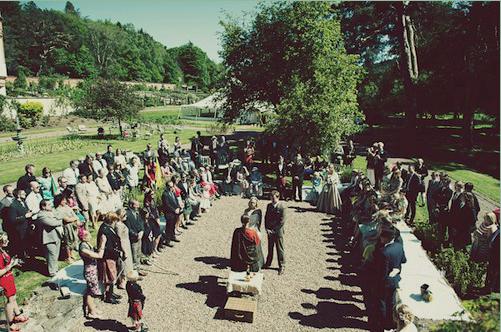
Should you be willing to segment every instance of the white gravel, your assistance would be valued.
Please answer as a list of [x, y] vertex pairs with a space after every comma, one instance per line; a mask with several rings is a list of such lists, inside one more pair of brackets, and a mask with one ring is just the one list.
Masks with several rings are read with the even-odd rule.
[[[180, 274], [178, 276], [155, 273], [150, 273], [141, 284], [147, 298], [145, 306], [145, 321], [151, 331], [303, 331], [324, 328], [342, 331], [366, 330], [366, 319], [360, 289], [353, 284], [354, 276], [346, 265], [340, 266], [349, 254], [343, 250], [344, 237], [336, 222], [331, 221], [329, 216], [316, 212], [306, 203], [287, 202], [288, 210], [285, 229], [286, 270], [284, 276], [278, 276], [276, 269], [266, 270], [263, 291], [258, 303], [258, 311], [253, 324], [227, 321], [222, 318], [222, 308], [226, 301], [225, 282], [227, 276], [232, 232], [239, 224], [239, 216], [247, 205], [247, 200], [236, 197], [224, 198], [216, 202], [214, 207], [180, 237], [181, 242], [164, 252], [156, 263]], [[120, 305], [99, 304], [101, 310], [105, 312], [103, 321], [86, 321], [82, 318], [76, 320], [73, 331], [124, 331], [131, 323], [127, 316], [126, 293], [119, 291], [125, 297]], [[267, 240], [263, 240], [263, 252], [266, 257]], [[264, 213], [268, 201], [260, 201]], [[276, 254], [272, 267], [277, 268]], [[300, 212], [293, 207], [299, 207], [307, 211]]]

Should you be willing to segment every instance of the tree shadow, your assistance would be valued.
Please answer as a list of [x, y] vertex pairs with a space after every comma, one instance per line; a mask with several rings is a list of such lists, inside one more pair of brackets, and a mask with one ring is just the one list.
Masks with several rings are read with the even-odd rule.
[[95, 330], [102, 331], [106, 331], [125, 332], [129, 331], [128, 327], [122, 323], [117, 321], [118, 320], [106, 319], [98, 319], [94, 320], [88, 321], [83, 324], [87, 327], [91, 327]]
[[343, 290], [334, 290], [330, 288], [322, 287], [315, 291], [310, 289], [302, 289], [301, 292], [308, 294], [315, 294], [318, 299], [326, 300], [331, 299], [335, 300], [340, 301], [354, 302], [363, 303], [363, 301], [353, 296], [363, 294], [359, 291]]
[[197, 257], [193, 259], [198, 262], [202, 262], [208, 265], [211, 265], [214, 269], [224, 270], [228, 268], [230, 264], [228, 258], [225, 258], [213, 256], [205, 256], [201, 257]]
[[207, 296], [205, 304], [211, 308], [221, 308], [224, 306], [227, 296], [226, 291], [226, 287], [219, 281], [219, 277], [210, 275], [200, 276], [198, 282], [186, 283], [181, 283], [176, 285], [177, 288], [182, 288], [190, 291], [196, 293], [202, 294]]

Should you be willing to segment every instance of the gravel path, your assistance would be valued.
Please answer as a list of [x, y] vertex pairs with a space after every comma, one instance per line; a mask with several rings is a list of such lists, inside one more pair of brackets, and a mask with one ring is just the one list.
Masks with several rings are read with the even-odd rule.
[[[258, 312], [253, 324], [233, 322], [222, 319], [222, 309], [226, 301], [225, 281], [227, 277], [231, 238], [234, 228], [239, 226], [239, 216], [246, 206], [248, 201], [235, 197], [228, 197], [215, 202], [215, 206], [193, 226], [180, 236], [181, 243], [163, 253], [156, 263], [178, 273], [178, 276], [155, 273], [150, 273], [141, 284], [147, 298], [145, 306], [145, 320], [151, 331], [239, 331], [248, 330], [292, 331], [328, 328], [344, 331], [357, 331], [366, 328], [365, 312], [360, 289], [354, 285], [354, 276], [348, 266], [344, 244], [345, 240], [338, 225], [327, 216], [316, 212], [306, 203], [287, 202], [288, 210], [285, 229], [286, 273], [278, 277], [276, 269], [266, 270], [263, 291], [258, 303]], [[100, 309], [105, 312], [103, 321], [86, 321], [82, 318], [76, 319], [73, 331], [125, 331], [130, 322], [126, 317], [127, 309], [126, 300], [119, 305], [100, 304]], [[262, 201], [259, 206], [264, 210], [267, 202]], [[263, 247], [265, 256], [267, 243], [264, 239]], [[274, 260], [273, 269], [278, 266]]]

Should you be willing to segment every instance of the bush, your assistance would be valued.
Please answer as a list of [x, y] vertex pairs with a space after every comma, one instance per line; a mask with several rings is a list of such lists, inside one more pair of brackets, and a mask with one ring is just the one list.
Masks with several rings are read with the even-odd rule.
[[425, 221], [416, 221], [415, 226], [414, 234], [417, 238], [421, 240], [423, 248], [428, 251], [432, 253], [436, 253], [440, 249], [442, 245], [441, 241], [439, 237], [438, 228], [438, 224], [431, 224]]
[[16, 125], [14, 121], [9, 118], [2, 115], [0, 115], [0, 132], [6, 132], [15, 131], [16, 127]]
[[484, 278], [486, 271], [486, 265], [471, 261], [469, 253], [465, 251], [457, 251], [452, 248], [446, 248], [432, 258], [433, 260], [439, 270], [445, 271], [445, 276], [458, 295], [462, 298], [476, 289], [481, 289], [484, 285]]
[[23, 128], [30, 128], [35, 126], [39, 123], [42, 118], [43, 114], [43, 105], [38, 102], [28, 102], [21, 104], [18, 108], [18, 113], [20, 124]]

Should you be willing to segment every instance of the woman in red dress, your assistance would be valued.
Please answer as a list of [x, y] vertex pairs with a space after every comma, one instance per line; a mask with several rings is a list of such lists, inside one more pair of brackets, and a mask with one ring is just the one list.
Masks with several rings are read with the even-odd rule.
[[156, 181], [156, 166], [155, 162], [153, 158], [148, 158], [145, 163], [144, 176], [145, 182], [145, 186], [152, 189], [155, 189]]
[[5, 310], [9, 331], [19, 331], [22, 329], [16, 324], [28, 322], [28, 317], [23, 315], [17, 303], [16, 296], [16, 288], [13, 274], [11, 270], [15, 266], [19, 264], [19, 262], [15, 257], [13, 260], [5, 250], [8, 245], [9, 241], [6, 233], [0, 231], [0, 286], [4, 295], [6, 296], [7, 302], [5, 306]]

